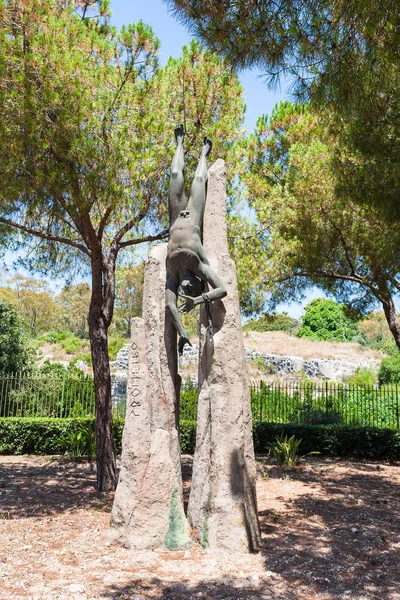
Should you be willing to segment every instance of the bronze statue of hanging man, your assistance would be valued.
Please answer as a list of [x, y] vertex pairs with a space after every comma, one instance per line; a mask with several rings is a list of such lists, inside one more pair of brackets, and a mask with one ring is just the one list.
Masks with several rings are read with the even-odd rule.
[[[166, 265], [167, 273], [166, 305], [179, 336], [178, 350], [181, 355], [185, 345], [190, 343], [182, 324], [177, 305], [178, 296], [184, 299], [182, 312], [187, 313], [195, 306], [204, 303], [208, 303], [225, 297], [227, 293], [225, 286], [219, 277], [211, 267], [202, 246], [202, 232], [207, 190], [207, 180], [208, 176], [206, 160], [211, 151], [212, 143], [210, 139], [204, 138], [200, 159], [197, 167], [188, 203], [185, 198], [183, 173], [184, 165], [184, 152], [183, 148], [184, 134], [183, 124], [175, 128], [175, 137], [177, 146], [171, 167], [171, 174], [169, 190], [169, 222], [170, 226]], [[204, 293], [204, 282], [213, 288], [210, 292]]]

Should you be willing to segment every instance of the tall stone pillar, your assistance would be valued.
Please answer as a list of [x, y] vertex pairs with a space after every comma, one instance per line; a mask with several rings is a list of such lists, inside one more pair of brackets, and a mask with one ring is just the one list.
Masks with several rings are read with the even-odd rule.
[[167, 243], [151, 247], [149, 258], [146, 263], [143, 299], [143, 319], [137, 318], [132, 321], [132, 336], [129, 354], [129, 366], [127, 388], [127, 410], [122, 445], [121, 468], [111, 518], [110, 541], [137, 549], [142, 549], [163, 546], [172, 549], [187, 547], [190, 543], [190, 529], [183, 510], [182, 483], [178, 423], [178, 404], [180, 381], [177, 371], [176, 333], [165, 313], [165, 296], [166, 274], [165, 266]]
[[211, 549], [238, 552], [248, 552], [260, 544], [260, 533], [257, 512], [255, 483], [256, 475], [252, 433], [252, 426], [248, 375], [245, 361], [235, 265], [229, 255], [227, 236], [225, 162], [218, 159], [209, 170], [208, 191], [203, 230], [203, 245], [211, 266], [221, 277], [227, 286], [228, 294], [224, 299], [211, 303], [208, 309], [202, 304], [200, 320], [199, 361], [199, 395], [196, 446], [193, 469], [192, 486], [188, 509], [188, 519], [202, 545]]

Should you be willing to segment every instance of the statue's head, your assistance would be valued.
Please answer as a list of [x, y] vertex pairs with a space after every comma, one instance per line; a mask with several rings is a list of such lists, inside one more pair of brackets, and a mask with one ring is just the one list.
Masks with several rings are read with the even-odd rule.
[[201, 295], [202, 291], [202, 285], [201, 280], [197, 277], [190, 271], [186, 269], [180, 269], [180, 284], [178, 290], [178, 295], [184, 295], [194, 297]]

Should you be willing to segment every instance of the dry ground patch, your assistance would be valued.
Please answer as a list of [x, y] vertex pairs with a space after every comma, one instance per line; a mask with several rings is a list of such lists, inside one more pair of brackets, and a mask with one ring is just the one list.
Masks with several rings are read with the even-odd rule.
[[[400, 469], [396, 465], [316, 459], [296, 469], [283, 469], [258, 461], [258, 499], [264, 546], [252, 555], [211, 554], [196, 546], [186, 552], [136, 552], [108, 546], [106, 539], [113, 494], [99, 494], [94, 490], [95, 475], [89, 463], [71, 463], [63, 459], [51, 460], [47, 457], [1, 457], [0, 462], [0, 600], [17, 599], [45, 600], [122, 599], [140, 600], [241, 599], [302, 600], [338, 598], [400, 600]], [[186, 495], [190, 486], [191, 457], [183, 457]]]

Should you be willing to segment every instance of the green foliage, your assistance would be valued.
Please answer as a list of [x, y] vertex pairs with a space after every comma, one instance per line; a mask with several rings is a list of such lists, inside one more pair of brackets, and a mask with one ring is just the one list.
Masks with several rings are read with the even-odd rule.
[[257, 319], [253, 319], [247, 322], [243, 327], [243, 331], [255, 331], [259, 332], [272, 331], [282, 331], [290, 334], [294, 334], [298, 331], [299, 325], [298, 321], [296, 319], [292, 318], [285, 313], [273, 313], [271, 314], [265, 313]]
[[297, 465], [300, 459], [298, 452], [302, 439], [296, 439], [294, 435], [289, 438], [289, 437], [282, 432], [280, 436], [276, 438], [274, 442], [267, 444], [269, 456], [276, 460], [279, 465], [291, 467]]
[[18, 375], [5, 385], [7, 394], [1, 398], [2, 416], [49, 417], [83, 417], [94, 414], [95, 410], [94, 389], [94, 380], [72, 365], [67, 368], [58, 363], [52, 364], [47, 361], [40, 369], [34, 370], [27, 374]]
[[180, 418], [184, 420], [191, 421], [196, 421], [197, 417], [198, 389], [197, 385], [193, 381], [188, 375], [182, 387], [180, 395]]
[[109, 341], [108, 348], [108, 352], [110, 360], [116, 360], [117, 356], [118, 353], [127, 342], [128, 340], [124, 338], [114, 338]]
[[397, 353], [382, 360], [381, 363], [378, 374], [379, 381], [383, 384], [395, 383], [396, 384], [400, 383], [400, 353]]
[[24, 370], [32, 366], [34, 356], [34, 352], [30, 347], [27, 339], [24, 333], [23, 325], [14, 308], [0, 301], [0, 373], [6, 374]]
[[389, 459], [396, 460], [400, 458], [400, 431], [391, 429], [380, 429], [369, 427], [347, 427], [331, 425], [280, 425], [269, 423], [261, 423], [253, 427], [253, 434], [256, 453], [264, 453], [268, 451], [268, 446], [280, 435], [292, 436], [303, 439], [298, 450], [304, 455], [317, 452], [326, 456], [337, 456], [374, 459]]
[[72, 334], [60, 342], [60, 344], [67, 354], [73, 354], [77, 352], [81, 349], [82, 345], [82, 340]]
[[87, 283], [77, 283], [79, 284], [65, 286], [57, 297], [56, 301], [62, 312], [63, 327], [65, 327], [75, 335], [80, 338], [86, 338], [88, 334], [88, 316], [91, 294], [91, 289]]
[[399, 397], [396, 389], [381, 389], [377, 390], [373, 387], [348, 384], [325, 383], [327, 385], [317, 387], [315, 383], [306, 383], [298, 389], [292, 389], [262, 383], [258, 389], [251, 388], [251, 400], [253, 423], [265, 421], [279, 423], [288, 423], [317, 425], [321, 424], [347, 426], [370, 426], [388, 428], [398, 428], [398, 417]]
[[[91, 461], [96, 449], [96, 437], [94, 424], [92, 421], [84, 424], [81, 424], [78, 430], [70, 431], [67, 432], [64, 437], [59, 438], [57, 442], [60, 449], [64, 450], [64, 453], [74, 459], [87, 458]], [[72, 414], [71, 418], [75, 418]]]
[[4, 301], [10, 303], [15, 309], [27, 329], [32, 336], [37, 336], [38, 334], [56, 326], [60, 319], [60, 309], [58, 305], [54, 300], [49, 292], [48, 286], [45, 282], [18, 274], [12, 277], [7, 279], [7, 286], [0, 288], [0, 301]]
[[[261, 423], [253, 427], [253, 434], [256, 453], [267, 453], [269, 443], [273, 443], [276, 438], [282, 434], [302, 439], [299, 451], [303, 454], [314, 452], [330, 456], [343, 456], [373, 459], [400, 459], [400, 434], [397, 430], [355, 427], [280, 425], [268, 423]], [[94, 427], [94, 418], [80, 419], [50, 419], [0, 418], [0, 454], [58, 454], [60, 450], [59, 439], [65, 439], [71, 433], [76, 436], [84, 427], [87, 431]], [[181, 425], [181, 453], [194, 453], [196, 430], [196, 423], [183, 421]], [[113, 419], [113, 431], [117, 453], [121, 453], [121, 445], [124, 419]], [[67, 451], [72, 450], [73, 443]]]
[[371, 388], [376, 384], [377, 378], [375, 374], [370, 370], [364, 367], [357, 367], [353, 374], [347, 379], [348, 383], [358, 386], [367, 386]]
[[297, 333], [298, 337], [306, 337], [321, 340], [350, 341], [354, 336], [357, 329], [357, 325], [346, 317], [345, 309], [343, 305], [338, 304], [332, 300], [320, 298], [311, 301], [305, 308], [305, 313], [302, 320], [302, 326]]
[[[60, 443], [63, 447], [62, 450], [70, 455], [78, 453], [84, 454], [82, 443], [87, 453], [89, 447], [93, 453], [93, 437], [88, 441], [88, 436], [93, 434], [95, 422], [94, 417], [86, 418], [63, 419], [53, 418], [0, 418], [0, 454], [25, 454], [52, 455], [60, 453]], [[181, 422], [181, 453], [194, 453], [196, 429], [196, 422]], [[113, 418], [113, 433], [117, 453], [121, 453], [121, 448], [124, 419]], [[82, 433], [78, 442], [78, 434]]]
[[[287, 300], [302, 301], [306, 289], [315, 286], [324, 289], [341, 303], [351, 305], [358, 315], [364, 314], [381, 302], [392, 311], [391, 322], [396, 319], [392, 297], [398, 291], [394, 276], [400, 238], [397, 223], [384, 218], [373, 205], [363, 205], [338, 192], [338, 178], [335, 160], [335, 150], [346, 152], [339, 134], [328, 127], [330, 113], [318, 112], [306, 106], [283, 102], [274, 108], [271, 117], [263, 116], [258, 120], [255, 133], [247, 140], [245, 150], [246, 162], [241, 174], [251, 206], [258, 217], [253, 229], [264, 232], [257, 241], [262, 247], [257, 258], [257, 271], [251, 273], [252, 285], [257, 284], [271, 294], [271, 305]], [[247, 240], [248, 235], [246, 230], [241, 242], [237, 244], [241, 251], [237, 258], [247, 263], [252, 261], [253, 244]], [[343, 335], [332, 339], [351, 339], [352, 331], [343, 331]], [[312, 330], [302, 329], [306, 336], [313, 335]], [[346, 322], [355, 320], [346, 313]], [[379, 231], [380, 235], [371, 235], [371, 231]], [[329, 328], [326, 335], [331, 339]], [[392, 327], [393, 336], [397, 335]]]
[[180, 446], [182, 454], [193, 454], [195, 449], [196, 439], [196, 420], [181, 420], [180, 423]]
[[93, 365], [92, 364], [92, 357], [91, 353], [80, 353], [74, 357], [70, 364], [72, 366], [76, 366], [77, 362], [83, 361], [84, 362], [89, 366]]

